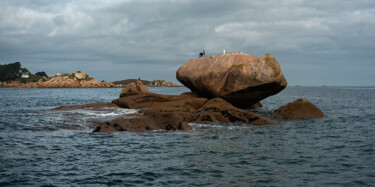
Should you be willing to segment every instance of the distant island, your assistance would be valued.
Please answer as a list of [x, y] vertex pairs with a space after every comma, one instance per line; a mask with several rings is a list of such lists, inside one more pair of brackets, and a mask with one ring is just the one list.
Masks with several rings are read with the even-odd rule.
[[[155, 80], [151, 81], [143, 80], [139, 80], [141, 81], [143, 85], [145, 85], [149, 87], [183, 87], [183, 85], [178, 84], [163, 80]], [[125, 80], [124, 80], [112, 82], [116, 87], [124, 87], [130, 83], [135, 82], [139, 79], [127, 79]]]
[[[86, 73], [82, 71], [77, 71], [73, 73], [59, 73], [53, 76], [49, 76], [44, 72], [38, 72], [33, 74], [26, 68], [21, 68], [21, 62], [16, 62], [10, 64], [0, 65], [0, 87], [5, 88], [113, 88], [124, 87], [130, 83], [137, 81], [139, 79], [129, 79], [118, 81], [108, 83], [108, 82], [103, 80], [99, 83], [96, 79], [90, 76]], [[154, 81], [141, 80], [143, 84], [152, 87], [178, 87], [183, 86], [168, 81], [162, 80], [152, 80]]]

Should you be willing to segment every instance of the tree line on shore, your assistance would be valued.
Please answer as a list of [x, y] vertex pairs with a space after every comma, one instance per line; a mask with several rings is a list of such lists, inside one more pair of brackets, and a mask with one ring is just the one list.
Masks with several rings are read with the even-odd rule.
[[[44, 72], [38, 72], [34, 74], [33, 74], [26, 68], [22, 68], [20, 61], [8, 64], [0, 65], [0, 81], [4, 81], [3, 82], [7, 81], [20, 80], [23, 72], [28, 74], [31, 81], [35, 79], [36, 80], [37, 80], [48, 75]], [[24, 80], [22, 81], [26, 81], [28, 80]]]
[[[18, 81], [22, 84], [30, 83], [34, 83], [39, 81], [42, 80], [46, 81], [48, 76], [45, 72], [38, 72], [34, 74], [33, 74], [26, 68], [22, 68], [22, 66], [20, 62], [15, 62], [13, 63], [0, 65], [0, 82], [4, 83], [14, 81]], [[152, 80], [154, 81], [141, 80], [144, 85], [150, 86], [177, 87], [183, 85], [178, 85], [178, 84], [163, 80]], [[132, 82], [136, 82], [139, 78], [137, 79], [128, 79], [119, 81], [115, 81], [111, 83], [116, 87], [122, 87]], [[69, 78], [73, 78], [76, 73], [80, 73], [82, 72], [78, 71], [77, 72], [72, 74], [68, 74], [62, 73], [56, 74], [56, 76], [62, 76], [66, 75]], [[21, 76], [27, 73], [26, 77]]]

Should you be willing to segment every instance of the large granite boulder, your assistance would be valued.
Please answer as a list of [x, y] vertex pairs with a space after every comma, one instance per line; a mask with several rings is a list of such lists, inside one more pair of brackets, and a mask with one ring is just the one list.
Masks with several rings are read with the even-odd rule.
[[318, 118], [323, 117], [325, 116], [323, 112], [309, 101], [309, 100], [305, 98], [302, 98], [297, 100], [279, 108], [272, 113], [273, 115], [285, 118], [286, 119], [299, 119]]
[[271, 55], [267, 54], [258, 58], [258, 57], [238, 52], [231, 53], [226, 53], [204, 57], [196, 59], [192, 59], [178, 69], [176, 75], [178, 80], [187, 87], [200, 96], [210, 98], [221, 97], [237, 107], [244, 108], [249, 108], [258, 102], [272, 95], [276, 94], [282, 90], [287, 86], [287, 82], [283, 75], [278, 61]]

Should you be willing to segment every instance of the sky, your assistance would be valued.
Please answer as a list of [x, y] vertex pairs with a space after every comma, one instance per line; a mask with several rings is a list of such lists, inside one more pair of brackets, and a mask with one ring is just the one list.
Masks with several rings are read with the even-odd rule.
[[60, 0], [56, 1], [46, 0], [0, 0], [0, 65], [19, 61], [33, 73], [44, 70], [49, 76], [61, 72], [72, 73], [78, 70], [84, 71], [99, 81], [104, 80], [113, 81], [140, 77], [145, 80], [161, 79], [179, 83], [176, 79], [176, 70], [192, 58], [196, 58], [204, 48], [207, 55], [222, 53], [223, 49], [229, 52], [238, 52], [259, 56], [270, 53], [278, 60], [289, 85], [312, 86], [375, 86], [375, 0], [369, 0], [241, 0]]

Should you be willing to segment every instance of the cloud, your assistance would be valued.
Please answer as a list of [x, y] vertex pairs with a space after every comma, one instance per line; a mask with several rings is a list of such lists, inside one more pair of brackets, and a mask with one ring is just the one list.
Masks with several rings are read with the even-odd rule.
[[[50, 1], [46, 0], [28, 1], [2, 0], [0, 4], [2, 8], [0, 15], [0, 63], [10, 63], [18, 60], [32, 71], [47, 71], [50, 75], [61, 71], [70, 72], [80, 69], [99, 79], [105, 79], [110, 81], [137, 77], [139, 73], [146, 79], [166, 79], [176, 82], [175, 75], [176, 69], [192, 58], [196, 58], [198, 53], [205, 48], [208, 54], [220, 53], [224, 48], [228, 51], [240, 51], [258, 56], [268, 53], [273, 54], [280, 62], [285, 75], [290, 85], [322, 85], [327, 83], [326, 77], [341, 77], [337, 80], [329, 81], [333, 85], [345, 85], [349, 80], [357, 85], [375, 85], [367, 79], [374, 79], [375, 36], [373, 32], [375, 28], [375, 3], [371, 0], [359, 0], [355, 2], [344, 0], [313, 1], [299, 0], [272, 0], [258, 1], [236, 0], [231, 1], [197, 0], [125, 0], [96, 0], [92, 1], [82, 0]], [[314, 71], [314, 76], [304, 77], [307, 71]]]

